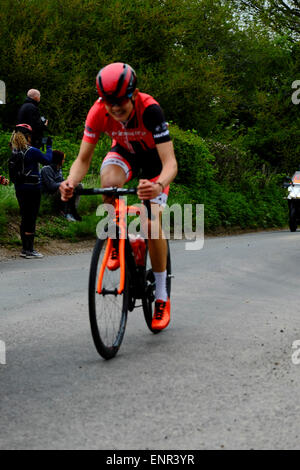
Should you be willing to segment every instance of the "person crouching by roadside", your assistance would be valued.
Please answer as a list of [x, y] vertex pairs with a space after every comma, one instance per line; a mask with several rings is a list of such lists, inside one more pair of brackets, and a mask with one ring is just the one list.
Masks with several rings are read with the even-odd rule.
[[[82, 219], [77, 212], [77, 208], [79, 201], [79, 196], [77, 195], [75, 190], [74, 194], [71, 199], [66, 202], [61, 200], [61, 194], [59, 190], [61, 184], [64, 180], [62, 169], [65, 159], [65, 154], [62, 152], [57, 150], [53, 150], [52, 163], [49, 165], [43, 167], [41, 171], [42, 191], [43, 194], [47, 194], [53, 197], [54, 204], [59, 212], [70, 222], [82, 221]], [[82, 187], [81, 183], [78, 188]]]
[[23, 248], [20, 256], [29, 259], [43, 258], [43, 255], [34, 250], [34, 241], [36, 226], [36, 221], [40, 207], [41, 195], [41, 179], [39, 169], [39, 163], [44, 164], [49, 164], [52, 160], [52, 140], [48, 137], [47, 146], [47, 150], [44, 155], [39, 149], [31, 146], [32, 127], [27, 124], [18, 124], [15, 128], [10, 141], [10, 146], [12, 150], [12, 156], [22, 156], [22, 172], [19, 168], [15, 171], [14, 176], [10, 175], [10, 178], [15, 186], [16, 196], [20, 207], [21, 221], [20, 232]]
[[0, 175], [0, 184], [6, 186], [9, 184], [9, 180], [4, 177], [5, 176]]

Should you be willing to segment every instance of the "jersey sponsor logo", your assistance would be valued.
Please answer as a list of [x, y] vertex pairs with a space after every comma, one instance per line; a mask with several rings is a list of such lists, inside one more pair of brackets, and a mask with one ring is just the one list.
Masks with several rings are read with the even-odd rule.
[[92, 138], [96, 138], [96, 135], [92, 130], [93, 129], [87, 128], [90, 129], [90, 131], [86, 128], [84, 132], [84, 135], [87, 137]]
[[163, 138], [161, 137], [169, 136], [169, 130], [162, 132], [158, 134], [154, 134], [153, 137], [156, 139]]
[[155, 128], [155, 132], [158, 133], [160, 133], [166, 131], [168, 128], [168, 124], [165, 122], [162, 123]]
[[157, 126], [156, 127], [153, 136], [156, 139], [163, 138], [161, 137], [169, 136], [168, 124], [165, 122], [163, 122], [163, 123]]
[[112, 137], [128, 137], [145, 136], [147, 133], [145, 131], [139, 130], [135, 130], [137, 131], [112, 131], [111, 133]]

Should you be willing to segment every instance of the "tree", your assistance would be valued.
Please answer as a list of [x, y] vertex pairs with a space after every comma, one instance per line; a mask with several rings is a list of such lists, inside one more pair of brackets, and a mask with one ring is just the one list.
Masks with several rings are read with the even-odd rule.
[[284, 32], [288, 32], [295, 41], [299, 40], [300, 28], [300, 0], [238, 0], [233, 3], [238, 5], [242, 10], [250, 12], [256, 17], [260, 19], [263, 23], [269, 26], [277, 32], [281, 33]]

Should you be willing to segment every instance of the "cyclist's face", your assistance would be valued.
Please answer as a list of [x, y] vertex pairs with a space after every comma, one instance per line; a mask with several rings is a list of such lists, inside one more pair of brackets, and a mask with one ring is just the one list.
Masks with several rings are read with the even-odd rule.
[[108, 113], [111, 116], [117, 121], [127, 121], [133, 109], [133, 104], [130, 98], [126, 99], [128, 100], [123, 100], [121, 103], [117, 104], [110, 104], [107, 102], [105, 102], [105, 106]]

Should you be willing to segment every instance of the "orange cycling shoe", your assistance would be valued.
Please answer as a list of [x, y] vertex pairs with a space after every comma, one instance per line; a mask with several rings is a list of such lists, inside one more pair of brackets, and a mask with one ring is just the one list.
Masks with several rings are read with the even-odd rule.
[[113, 240], [113, 244], [111, 250], [107, 263], [107, 268], [112, 271], [118, 270], [120, 266], [119, 251], [118, 240]]
[[155, 330], [162, 330], [166, 328], [169, 324], [170, 322], [170, 298], [168, 298], [167, 302], [160, 300], [156, 300], [155, 303], [155, 310], [152, 322], [152, 329]]

